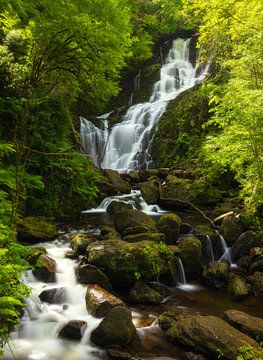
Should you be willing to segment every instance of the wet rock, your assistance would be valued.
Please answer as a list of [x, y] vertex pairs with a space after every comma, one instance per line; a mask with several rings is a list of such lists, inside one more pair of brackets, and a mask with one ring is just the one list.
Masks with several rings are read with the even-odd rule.
[[192, 229], [191, 225], [187, 223], [182, 223], [180, 227], [180, 234], [188, 234]]
[[254, 260], [252, 262], [250, 266], [250, 273], [255, 272], [260, 271], [258, 272], [263, 272], [263, 255], [262, 255], [258, 257]]
[[96, 186], [98, 187], [99, 191], [107, 196], [112, 196], [117, 195], [118, 191], [117, 187], [112, 184], [108, 181], [104, 180], [98, 180], [100, 181], [96, 182]]
[[112, 346], [117, 345], [122, 346], [126, 346], [133, 340], [136, 330], [132, 322], [131, 310], [121, 306], [117, 306], [112, 309], [108, 313], [97, 328], [91, 333], [91, 341], [97, 345], [104, 347]]
[[156, 225], [154, 221], [151, 217], [140, 211], [135, 209], [130, 209], [119, 212], [117, 217], [115, 217], [114, 222], [115, 229], [123, 236], [128, 235], [141, 233], [148, 232], [157, 232]]
[[121, 211], [132, 209], [132, 207], [131, 205], [121, 201], [112, 201], [109, 205], [106, 210], [110, 215], [114, 216]]
[[232, 215], [225, 216], [221, 224], [220, 231], [220, 232], [230, 246], [235, 243], [238, 238], [242, 233], [243, 230], [241, 222], [239, 216], [238, 216], [234, 214], [230, 214]]
[[42, 281], [45, 282], [55, 282], [56, 278], [56, 264], [55, 260], [54, 260], [48, 256], [42, 254], [39, 258], [39, 265], [33, 271], [33, 272], [37, 279]]
[[107, 226], [102, 226], [100, 230], [100, 234], [99, 239], [105, 240], [112, 239], [116, 239], [120, 238], [120, 234], [113, 228], [115, 227]]
[[163, 202], [167, 199], [172, 199], [181, 201], [186, 202], [193, 201], [195, 197], [195, 192], [193, 189], [193, 183], [191, 180], [187, 179], [182, 179], [172, 175], [168, 175], [166, 179], [166, 183], [161, 186], [160, 194], [160, 198], [161, 198]]
[[234, 261], [241, 257], [241, 256], [246, 255], [248, 254], [251, 248], [258, 246], [263, 246], [263, 239], [260, 234], [257, 234], [251, 231], [247, 231], [243, 233], [242, 233], [234, 244], [231, 249], [231, 253]]
[[60, 337], [72, 340], [79, 340], [81, 339], [87, 324], [85, 321], [79, 320], [72, 320], [61, 329], [58, 335]]
[[200, 274], [201, 269], [202, 253], [202, 245], [199, 239], [198, 239], [194, 236], [185, 236], [181, 241], [179, 247], [180, 245], [181, 251], [181, 258], [184, 266], [184, 270], [188, 278], [198, 278]]
[[66, 300], [66, 289], [65, 287], [61, 287], [59, 288], [55, 288], [47, 289], [41, 292], [39, 296], [40, 300], [51, 304], [63, 304]]
[[117, 171], [110, 169], [106, 169], [102, 172], [104, 172], [104, 174], [108, 179], [113, 186], [117, 188], [120, 193], [130, 193], [131, 189], [131, 185], [126, 181], [122, 179], [120, 175]]
[[46, 255], [47, 253], [47, 252], [46, 248], [42, 247], [35, 247], [30, 249], [30, 253], [27, 258], [27, 261], [32, 265], [36, 265], [37, 261], [40, 257], [42, 255]]
[[181, 220], [179, 216], [173, 213], [166, 213], [159, 218], [157, 222], [157, 228], [160, 232], [165, 234], [166, 243], [169, 244], [175, 244], [178, 238], [178, 236], [180, 232]]
[[137, 281], [134, 285], [130, 291], [129, 296], [129, 301], [139, 304], [158, 304], [162, 301], [162, 297], [161, 294], [156, 291], [152, 289], [144, 283], [140, 281]]
[[128, 235], [123, 237], [123, 239], [124, 241], [132, 243], [142, 241], [152, 241], [157, 243], [166, 241], [165, 240], [165, 235], [162, 233], [139, 233], [141, 234]]
[[49, 241], [53, 240], [58, 234], [58, 232], [55, 225], [51, 223], [49, 219], [44, 217], [26, 217], [17, 221], [17, 236], [19, 241], [33, 243]]
[[77, 281], [82, 284], [96, 284], [100, 286], [106, 290], [111, 290], [112, 288], [109, 280], [105, 274], [98, 268], [95, 266], [88, 264], [83, 264], [85, 265], [80, 265], [77, 269], [77, 274], [76, 272], [77, 277]]
[[84, 255], [87, 247], [89, 245], [96, 240], [90, 236], [86, 234], [78, 233], [79, 234], [74, 234], [70, 239], [70, 244], [76, 255]]
[[234, 327], [241, 331], [241, 332], [246, 334], [254, 339], [259, 342], [263, 341], [263, 318], [254, 317], [247, 314], [241, 311], [235, 310], [228, 310], [224, 312], [224, 319], [230, 324]]
[[230, 279], [227, 290], [229, 292], [228, 293], [233, 300], [239, 300], [244, 298], [248, 296], [250, 292], [250, 291], [246, 283], [245, 279], [239, 276], [232, 276]]
[[135, 283], [139, 276], [141, 280], [146, 282], [151, 281], [156, 281], [161, 274], [165, 274], [168, 270], [170, 266], [170, 262], [173, 256], [169, 250], [164, 244], [160, 244], [150, 241], [142, 241], [134, 243], [129, 243], [122, 240], [104, 240], [91, 244], [88, 248], [88, 262], [103, 269], [113, 285], [125, 287], [125, 288], [130, 287]]
[[140, 171], [140, 175], [141, 181], [147, 181], [150, 177], [155, 176], [159, 177], [158, 176], [158, 169], [150, 169], [148, 170]]
[[248, 276], [246, 280], [249, 285], [250, 285], [253, 292], [256, 296], [263, 297], [263, 272], [256, 272], [252, 275]]
[[93, 316], [98, 317], [103, 317], [112, 309], [117, 306], [121, 306], [125, 307], [126, 306], [123, 302], [123, 301], [116, 297], [115, 296], [99, 286], [100, 285], [90, 285], [87, 287], [86, 298], [86, 305], [87, 309]]
[[130, 174], [128, 174], [132, 183], [139, 183], [140, 181], [140, 177], [138, 172], [134, 170], [133, 170], [128, 173]]
[[208, 355], [217, 358], [218, 354], [218, 348], [224, 354], [224, 358], [231, 360], [236, 359], [238, 355], [239, 348], [245, 345], [254, 347], [259, 349], [259, 344], [251, 338], [236, 329], [223, 320], [214, 316], [200, 315], [187, 313], [181, 314], [175, 314], [171, 317], [169, 313], [164, 313], [159, 318], [160, 327], [164, 330], [168, 340], [177, 344], [181, 344], [185, 346], [191, 347]]
[[156, 204], [158, 203], [159, 195], [159, 190], [160, 182], [157, 180], [151, 180], [153, 181], [149, 181], [141, 183], [140, 186], [141, 194], [144, 200], [149, 204]]
[[210, 263], [203, 269], [201, 276], [202, 281], [208, 286], [212, 287], [219, 288], [227, 286], [227, 285], [229, 281], [229, 276], [230, 266], [228, 262], [226, 261], [222, 261], [218, 262]]
[[253, 258], [249, 255], [245, 255], [241, 257], [240, 257], [238, 261], [237, 262], [237, 266], [243, 270], [245, 272], [247, 272], [249, 269], [252, 259]]
[[107, 353], [111, 359], [116, 360], [141, 360], [138, 358], [133, 357], [130, 353], [129, 353], [125, 351], [120, 348], [108, 348], [107, 351]]
[[72, 250], [70, 250], [66, 252], [65, 257], [65, 258], [72, 259], [76, 259], [77, 258], [77, 254]]

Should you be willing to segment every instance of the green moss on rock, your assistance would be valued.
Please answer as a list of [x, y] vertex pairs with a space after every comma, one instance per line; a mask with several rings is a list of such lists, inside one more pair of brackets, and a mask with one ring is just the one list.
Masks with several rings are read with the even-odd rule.
[[26, 217], [17, 221], [17, 236], [19, 241], [34, 243], [48, 241], [53, 240], [58, 234], [57, 228], [48, 218], [44, 217], [33, 217], [29, 216], [31, 217]]

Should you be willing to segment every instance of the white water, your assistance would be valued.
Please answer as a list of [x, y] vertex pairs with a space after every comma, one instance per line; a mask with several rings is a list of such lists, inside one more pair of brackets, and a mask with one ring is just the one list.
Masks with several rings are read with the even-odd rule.
[[178, 281], [179, 285], [186, 285], [187, 281], [186, 283], [186, 278], [184, 269], [183, 264], [180, 258], [178, 260]]
[[[104, 358], [104, 351], [99, 349], [89, 342], [90, 334], [99, 324], [102, 319], [97, 319], [87, 313], [85, 302], [85, 297], [86, 287], [76, 283], [75, 272], [75, 262], [65, 257], [66, 252], [71, 249], [66, 245], [57, 241], [56, 242], [44, 244], [50, 257], [54, 258], [57, 264], [57, 276], [56, 283], [45, 283], [37, 280], [32, 273], [32, 271], [28, 271], [23, 278], [24, 282], [32, 288], [32, 295], [27, 301], [27, 306], [19, 327], [11, 336], [11, 341], [6, 349], [4, 359], [57, 360], [95, 360]], [[82, 338], [80, 342], [69, 341], [58, 338], [58, 332], [71, 320], [83, 320], [87, 323], [87, 327], [83, 331]], [[50, 304], [39, 301], [39, 295], [43, 290], [53, 288], [66, 287], [66, 297], [63, 304]]]
[[[87, 154], [90, 154], [96, 166], [118, 170], [120, 172], [127, 172], [133, 169], [139, 170], [152, 167], [152, 160], [149, 151], [154, 134], [155, 128], [159, 120], [165, 111], [169, 101], [176, 98], [179, 94], [190, 88], [199, 82], [203, 81], [207, 72], [208, 66], [204, 69], [198, 68], [198, 65], [194, 68], [189, 60], [189, 46], [191, 39], [179, 39], [175, 39], [171, 49], [160, 72], [160, 80], [155, 83], [152, 94], [148, 102], [134, 105], [130, 107], [120, 123], [114, 126], [110, 132], [95, 127], [92, 123], [81, 117], [81, 134], [83, 145]], [[136, 86], [138, 86], [140, 74], [136, 80]]]
[[214, 262], [215, 260], [212, 244], [211, 240], [209, 235], [206, 235], [206, 247], [205, 251], [206, 259], [206, 263]]

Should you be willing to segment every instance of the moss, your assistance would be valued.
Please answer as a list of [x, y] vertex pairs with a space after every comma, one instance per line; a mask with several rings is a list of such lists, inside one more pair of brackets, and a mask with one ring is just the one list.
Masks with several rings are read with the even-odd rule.
[[25, 217], [25, 218], [18, 220], [17, 223], [18, 239], [24, 241], [28, 242], [32, 242], [49, 241], [53, 239], [57, 236], [58, 232], [55, 225], [46, 217]]

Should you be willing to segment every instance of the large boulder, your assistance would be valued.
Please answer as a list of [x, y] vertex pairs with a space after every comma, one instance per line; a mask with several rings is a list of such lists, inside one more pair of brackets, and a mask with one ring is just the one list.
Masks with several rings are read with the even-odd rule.
[[131, 185], [126, 181], [122, 179], [120, 175], [117, 171], [110, 169], [105, 169], [104, 172], [104, 174], [108, 179], [113, 186], [117, 188], [120, 193], [130, 193], [131, 189]]
[[113, 200], [108, 206], [106, 210], [110, 215], [114, 216], [121, 211], [125, 210], [132, 209], [132, 206], [129, 204], [122, 201]]
[[229, 292], [228, 293], [233, 300], [238, 300], [242, 299], [246, 297], [250, 294], [250, 291], [246, 283], [245, 279], [239, 276], [231, 276], [230, 279], [227, 290]]
[[85, 321], [81, 320], [71, 320], [61, 329], [58, 335], [58, 336], [66, 339], [75, 340], [80, 340], [82, 336], [87, 325], [87, 324]]
[[228, 286], [229, 278], [230, 264], [226, 261], [220, 261], [218, 262], [209, 263], [202, 272], [201, 277], [201, 278], [205, 285], [212, 287], [219, 288]]
[[106, 347], [116, 345], [123, 346], [127, 346], [133, 339], [135, 335], [136, 331], [135, 327], [132, 322], [131, 310], [121, 306], [117, 306], [112, 309], [105, 317], [100, 324], [91, 334], [90, 340], [94, 343], [102, 347]]
[[166, 213], [159, 218], [157, 222], [157, 229], [158, 229], [160, 233], [164, 233], [165, 235], [165, 239], [167, 244], [175, 244], [178, 238], [179, 232], [180, 234], [180, 227], [182, 222], [180, 217], [177, 215], [173, 213]]
[[89, 245], [96, 240], [87, 234], [78, 233], [73, 235], [72, 235], [70, 239], [70, 244], [76, 255], [84, 255], [87, 247]]
[[99, 239], [103, 240], [116, 239], [120, 238], [120, 234], [113, 228], [115, 227], [107, 226], [102, 226], [100, 229], [100, 234]]
[[26, 217], [17, 221], [17, 236], [19, 241], [27, 243], [33, 243], [49, 241], [53, 240], [58, 234], [57, 229], [55, 225], [51, 223], [49, 219], [44, 217], [33, 217], [29, 216], [31, 217]]
[[222, 223], [221, 222], [220, 232], [226, 240], [229, 245], [231, 245], [236, 242], [238, 238], [242, 233], [243, 229], [242, 228], [242, 224], [240, 220], [240, 217], [236, 215], [234, 213], [224, 217]]
[[207, 354], [213, 358], [218, 358], [218, 349], [223, 354], [224, 358], [231, 360], [236, 359], [239, 353], [239, 349], [244, 346], [250, 346], [259, 349], [259, 344], [251, 338], [236, 329], [223, 320], [214, 316], [211, 316], [187, 313], [177, 314], [164, 313], [159, 318], [160, 327], [164, 330], [169, 341], [189, 347]]
[[46, 255], [47, 253], [47, 252], [46, 248], [42, 247], [33, 247], [35, 248], [30, 248], [30, 252], [27, 257], [26, 260], [32, 265], [36, 265], [37, 261], [40, 257], [42, 255]]
[[140, 176], [138, 172], [134, 170], [130, 171], [128, 175], [129, 175], [131, 183], [139, 183], [140, 181]]
[[158, 169], [147, 169], [149, 170], [144, 170], [139, 173], [141, 181], [146, 181], [153, 176], [157, 176], [158, 178], [158, 173], [159, 173]]
[[142, 241], [134, 243], [129, 243], [122, 240], [104, 240], [91, 244], [88, 248], [88, 262], [104, 269], [112, 284], [119, 286], [129, 287], [139, 279], [143, 281], [156, 281], [162, 273], [163, 275], [169, 270], [172, 259], [172, 254], [166, 246], [166, 245], [162, 243], [158, 244], [151, 241]]
[[162, 301], [162, 297], [160, 293], [152, 289], [144, 283], [140, 281], [137, 281], [131, 289], [129, 293], [129, 299], [132, 303], [141, 304], [158, 304]]
[[108, 278], [107, 277], [100, 269], [93, 265], [87, 264], [82, 264], [78, 266], [76, 274], [77, 280], [79, 283], [84, 284], [96, 284], [107, 290], [111, 290], [111, 285]]
[[247, 277], [246, 281], [251, 287], [251, 289], [256, 296], [263, 297], [263, 272], [255, 272], [255, 273]]
[[241, 331], [241, 332], [246, 334], [254, 339], [259, 342], [263, 341], [263, 318], [262, 318], [251, 316], [241, 311], [235, 310], [228, 310], [224, 312], [224, 319], [234, 327]]
[[255, 247], [258, 246], [263, 246], [263, 238], [261, 234], [254, 233], [253, 231], [246, 231], [239, 236], [237, 240], [234, 244], [231, 249], [231, 254], [234, 261], [241, 257], [241, 256], [249, 254], [250, 249]]
[[153, 241], [157, 243], [164, 242], [165, 242], [165, 235], [162, 233], [138, 233], [140, 234], [128, 235], [123, 237], [123, 239], [124, 241], [132, 243], [142, 241]]
[[87, 287], [86, 296], [86, 305], [87, 309], [93, 316], [98, 317], [103, 317], [112, 309], [117, 306], [121, 306], [125, 307], [125, 305], [122, 300], [121, 300], [98, 285], [90, 285]]
[[184, 270], [187, 277], [190, 278], [197, 278], [200, 276], [202, 257], [202, 245], [199, 239], [194, 236], [190, 235], [185, 237], [180, 241], [181, 254], [181, 258], [184, 266]]
[[46, 255], [41, 255], [39, 258], [39, 263], [35, 269], [34, 268], [33, 272], [37, 279], [42, 281], [45, 282], [55, 282], [56, 280], [56, 272], [57, 268], [55, 260]]
[[115, 217], [114, 222], [115, 229], [124, 236], [127, 235], [142, 233], [147, 232], [157, 232], [155, 221], [151, 217], [144, 213], [136, 209], [128, 209], [118, 213], [118, 216]]
[[101, 194], [105, 194], [105, 198], [107, 196], [113, 196], [117, 194], [118, 192], [118, 191], [117, 187], [112, 184], [108, 180], [104, 179], [106, 180], [98, 180], [100, 181], [96, 182], [96, 186], [97, 186]]
[[184, 179], [171, 175], [170, 175], [166, 178], [166, 182], [161, 186], [160, 195], [160, 196], [163, 202], [166, 199], [174, 199], [185, 202], [193, 201], [195, 197], [195, 192], [193, 188], [193, 181], [189, 179]]
[[46, 302], [52, 304], [63, 304], [66, 300], [66, 288], [64, 287], [60, 287], [56, 288], [53, 288], [44, 290], [40, 293], [39, 297], [41, 301]]
[[141, 194], [144, 200], [149, 204], [156, 204], [158, 203], [159, 195], [159, 190], [160, 182], [155, 180], [151, 181], [149, 181], [141, 183], [140, 186]]

